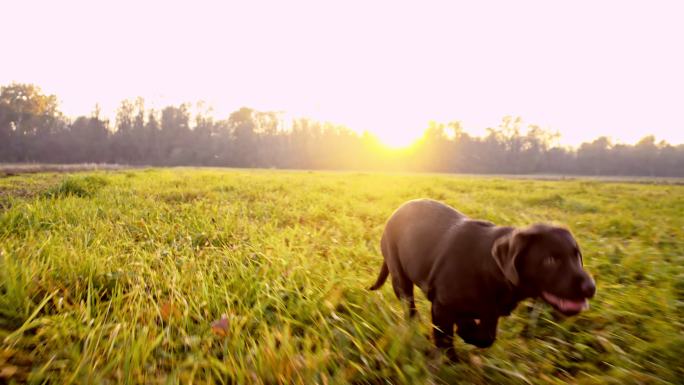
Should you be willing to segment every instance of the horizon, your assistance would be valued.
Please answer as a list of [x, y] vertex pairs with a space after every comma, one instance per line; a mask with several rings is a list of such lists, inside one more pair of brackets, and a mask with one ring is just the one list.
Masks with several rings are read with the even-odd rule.
[[0, 62], [0, 84], [30, 83], [59, 98], [62, 113], [70, 117], [89, 115], [97, 103], [105, 116], [112, 118], [120, 101], [140, 96], [153, 108], [205, 100], [221, 120], [242, 106], [264, 111], [286, 111], [288, 115], [341, 124], [358, 133], [368, 131], [390, 146], [399, 147], [420, 138], [430, 121], [442, 122], [460, 121], [468, 134], [481, 137], [487, 127], [496, 127], [504, 116], [521, 116], [526, 123], [561, 133], [560, 145], [574, 147], [605, 135], [615, 143], [633, 144], [649, 134], [675, 145], [684, 143], [684, 127], [677, 108], [684, 88], [684, 55], [677, 50], [684, 28], [677, 18], [684, 6], [672, 1], [639, 5], [616, 2], [551, 5], [533, 0], [515, 4], [490, 2], [474, 5], [430, 3], [419, 6], [390, 3], [354, 3], [327, 7], [310, 1], [286, 4], [262, 2], [224, 6], [203, 2], [186, 7], [177, 2], [124, 3], [96, 5], [76, 0], [65, 5], [34, 1], [11, 4], [8, 14], [29, 15], [40, 28], [17, 34], [27, 22], [25, 17], [9, 18], [0, 31], [10, 38], [6, 52], [13, 52], [12, 59]]

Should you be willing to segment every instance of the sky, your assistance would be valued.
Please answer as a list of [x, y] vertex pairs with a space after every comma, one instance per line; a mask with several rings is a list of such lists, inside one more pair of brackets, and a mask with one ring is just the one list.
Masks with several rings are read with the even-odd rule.
[[498, 124], [505, 115], [521, 116], [524, 121], [561, 133], [561, 144], [576, 145], [605, 134], [615, 142], [633, 143], [649, 133], [675, 144], [684, 143], [684, 3], [680, 1], [442, 1], [198, 1], [42, 1], [25, 0], [4, 2], [0, 19], [0, 36], [4, 36], [0, 57], [0, 86], [15, 82], [34, 83], [60, 98], [62, 111], [71, 116], [90, 113], [98, 102], [105, 114], [112, 114], [121, 100], [141, 96], [153, 107], [203, 100], [213, 106], [215, 116], [223, 118], [239, 107], [285, 111], [291, 116], [303, 116], [343, 124], [357, 131], [369, 130], [390, 145], [403, 145], [420, 136], [429, 121], [461, 121], [466, 130], [477, 135]]

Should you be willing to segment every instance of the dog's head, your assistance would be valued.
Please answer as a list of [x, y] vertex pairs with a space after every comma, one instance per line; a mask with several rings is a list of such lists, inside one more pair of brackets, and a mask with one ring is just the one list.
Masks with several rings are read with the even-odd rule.
[[594, 296], [596, 288], [594, 281], [583, 268], [583, 258], [578, 245], [571, 233], [566, 229], [549, 225], [537, 224], [524, 229], [516, 230], [496, 240], [492, 248], [492, 255], [507, 280], [530, 296], [540, 296], [557, 310], [566, 315], [574, 315], [588, 308], [588, 300]]

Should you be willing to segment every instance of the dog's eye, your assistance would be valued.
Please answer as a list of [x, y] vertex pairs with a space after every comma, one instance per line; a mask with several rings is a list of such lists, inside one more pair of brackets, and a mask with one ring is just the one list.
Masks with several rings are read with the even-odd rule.
[[555, 265], [557, 261], [557, 258], [553, 256], [547, 256], [544, 260], [544, 265], [549, 266]]

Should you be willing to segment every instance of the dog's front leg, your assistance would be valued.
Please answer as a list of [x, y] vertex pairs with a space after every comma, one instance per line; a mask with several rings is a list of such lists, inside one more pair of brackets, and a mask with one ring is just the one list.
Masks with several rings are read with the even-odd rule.
[[444, 307], [433, 301], [431, 309], [433, 328], [433, 333], [435, 344], [438, 348], [444, 352], [451, 361], [458, 361], [453, 344], [454, 326], [454, 320], [450, 312]]

